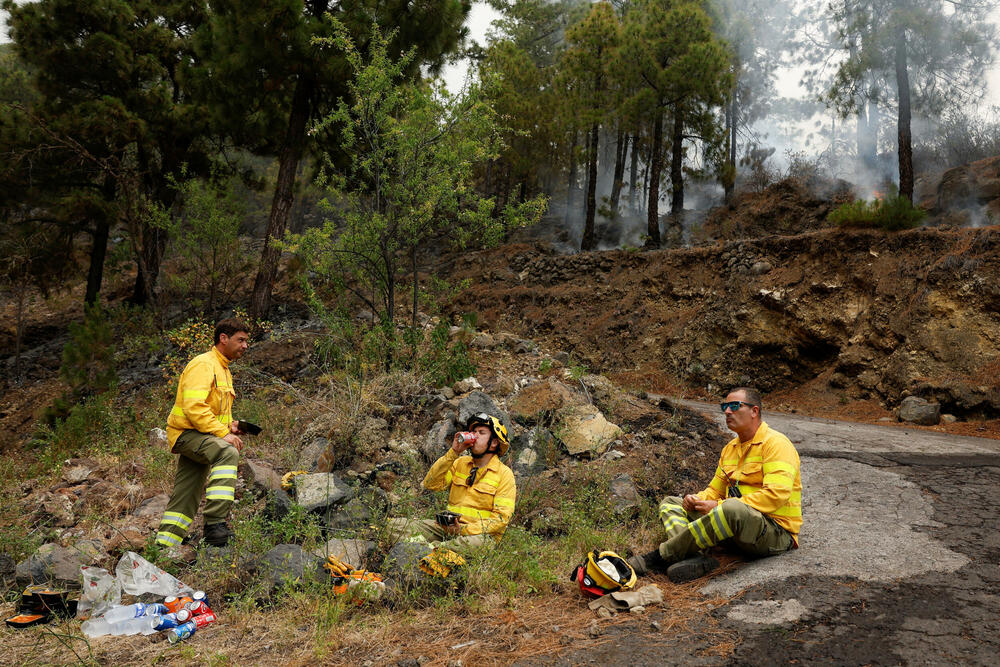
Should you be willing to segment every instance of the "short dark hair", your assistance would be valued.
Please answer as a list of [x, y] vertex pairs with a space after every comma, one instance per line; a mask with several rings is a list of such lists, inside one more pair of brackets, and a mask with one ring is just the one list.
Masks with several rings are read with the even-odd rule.
[[214, 332], [214, 344], [219, 345], [221, 335], [232, 336], [238, 332], [250, 333], [250, 328], [245, 322], [237, 318], [233, 317], [224, 319], [216, 324]]
[[740, 391], [744, 393], [746, 400], [745, 402], [756, 406], [762, 410], [762, 398], [760, 392], [754, 388], [746, 387], [737, 387], [732, 389], [727, 393], [731, 394]]

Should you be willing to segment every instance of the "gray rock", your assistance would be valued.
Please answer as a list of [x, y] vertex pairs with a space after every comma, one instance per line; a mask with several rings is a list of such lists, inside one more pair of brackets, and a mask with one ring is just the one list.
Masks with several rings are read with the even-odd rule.
[[273, 587], [277, 587], [287, 583], [301, 581], [305, 576], [322, 573], [320, 558], [313, 554], [305, 551], [299, 545], [287, 544], [282, 544], [276, 546], [262, 556], [251, 562], [249, 569], [257, 574], [266, 581], [270, 582]]
[[94, 473], [95, 468], [88, 465], [81, 464], [70, 466], [63, 469], [62, 478], [70, 484], [77, 484], [86, 480]]
[[447, 400], [450, 400], [455, 397], [455, 393], [452, 388], [448, 387], [442, 387], [439, 391], [442, 396]]
[[363, 540], [332, 538], [325, 545], [313, 551], [314, 555], [324, 560], [330, 555], [334, 556], [355, 567], [360, 568], [367, 564], [369, 557], [377, 546], [375, 542]]
[[325, 521], [328, 528], [334, 530], [346, 530], [362, 528], [371, 524], [378, 518], [382, 517], [386, 514], [389, 502], [385, 492], [376, 488], [366, 491], [363, 495], [352, 498], [344, 505], [331, 508], [327, 512]]
[[640, 497], [637, 489], [633, 481], [629, 475], [625, 474], [620, 474], [611, 480], [610, 487], [610, 492], [614, 510], [618, 514], [630, 514], [638, 511], [640, 502]]
[[436, 423], [430, 430], [420, 444], [420, 452], [428, 462], [432, 462], [436, 460], [445, 453], [455, 432], [458, 430], [451, 419], [445, 419]]
[[553, 359], [557, 362], [565, 366], [569, 365], [571, 358], [569, 353], [564, 351], [559, 351], [553, 354]]
[[470, 342], [471, 347], [479, 349], [491, 349], [496, 346], [496, 342], [493, 336], [487, 333], [480, 333], [474, 337]]
[[914, 396], [907, 396], [902, 402], [899, 409], [898, 416], [901, 421], [922, 425], [935, 425], [939, 423], [941, 418], [940, 404], [935, 403], [931, 403], [921, 398]]
[[147, 434], [148, 440], [149, 448], [168, 449], [169, 445], [167, 434], [162, 428], [154, 428], [149, 430]]
[[553, 434], [545, 428], [536, 426], [525, 433], [515, 438], [512, 444], [516, 458], [512, 467], [517, 480], [521, 480], [532, 476], [545, 469], [548, 463], [556, 461], [559, 451], [558, 444]]
[[458, 418], [459, 424], [464, 425], [471, 416], [480, 413], [485, 413], [498, 417], [507, 429], [510, 435], [512, 432], [512, 423], [507, 413], [499, 409], [495, 402], [486, 394], [480, 391], [474, 391], [461, 400], [458, 406]]
[[518, 339], [513, 347], [513, 351], [518, 354], [528, 354], [533, 352], [536, 350], [537, 346], [534, 341], [523, 339]]
[[81, 585], [80, 567], [93, 564], [103, 556], [103, 550], [98, 543], [90, 540], [82, 540], [73, 546], [65, 547], [52, 543], [43, 545], [31, 556], [15, 566], [15, 578], [18, 585], [25, 586], [33, 584], [50, 583], [58, 587], [78, 589]]
[[316, 437], [308, 442], [302, 449], [296, 461], [296, 468], [302, 470], [315, 470], [317, 466], [317, 462], [320, 457], [330, 446], [330, 441], [325, 437]]
[[297, 475], [294, 479], [297, 502], [311, 512], [323, 512], [334, 506], [345, 503], [353, 496], [353, 490], [335, 474], [329, 473], [315, 473], [311, 474]]
[[166, 493], [153, 496], [141, 502], [132, 514], [137, 517], [161, 517], [169, 501], [169, 497]]
[[411, 581], [419, 577], [422, 573], [418, 566], [420, 559], [432, 552], [431, 546], [422, 543], [406, 541], [401, 541], [391, 548], [386, 556], [381, 570], [398, 582], [403, 581]]
[[762, 275], [770, 272], [773, 268], [769, 262], [765, 261], [756, 261], [751, 267], [751, 273], [757, 275]]
[[949, 424], [957, 422], [957, 417], [954, 415], [945, 413], [941, 415], [941, 422], [944, 423]]
[[261, 461], [246, 459], [240, 460], [239, 469], [240, 475], [246, 482], [249, 487], [257, 494], [265, 494], [270, 491], [281, 489], [281, 476], [267, 464]]
[[291, 498], [284, 490], [279, 488], [268, 492], [265, 508], [265, 515], [270, 518], [275, 520], [279, 520], [287, 515], [292, 509], [295, 503]]

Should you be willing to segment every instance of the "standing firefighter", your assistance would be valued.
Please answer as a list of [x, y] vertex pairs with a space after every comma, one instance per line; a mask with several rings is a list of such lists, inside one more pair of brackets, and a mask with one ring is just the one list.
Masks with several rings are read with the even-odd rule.
[[[423, 539], [435, 544], [444, 542], [445, 546], [475, 548], [487, 543], [487, 536], [497, 541], [501, 538], [514, 512], [516, 495], [516, 487], [513, 471], [499, 459], [510, 449], [507, 429], [497, 417], [483, 413], [471, 416], [466, 424], [467, 433], [456, 433], [447, 452], [433, 464], [423, 480], [424, 488], [435, 491], [447, 488], [449, 492], [447, 511], [439, 514], [437, 520], [424, 520], [401, 518], [389, 518], [389, 530], [396, 538]], [[471, 456], [461, 456], [467, 449]], [[472, 438], [466, 442], [462, 436]]]
[[181, 374], [174, 405], [167, 420], [167, 433], [172, 453], [179, 454], [173, 491], [157, 533], [156, 544], [168, 547], [179, 546], [189, 530], [198, 507], [203, 489], [205, 493], [204, 522], [204, 539], [208, 544], [219, 547], [227, 545], [232, 534], [226, 522], [234, 500], [238, 461], [243, 444], [240, 436], [239, 422], [232, 420], [232, 407], [236, 397], [229, 365], [248, 349], [248, 326], [239, 319], [229, 318], [221, 321], [215, 327], [213, 347], [207, 352], [192, 359]]
[[742, 553], [755, 557], [776, 555], [798, 546], [798, 535], [802, 522], [799, 456], [789, 439], [763, 422], [761, 397], [757, 391], [749, 388], [737, 388], [730, 392], [720, 406], [726, 418], [727, 427], [738, 435], [722, 451], [715, 475], [709, 486], [699, 493], [665, 498], [658, 509], [668, 538], [656, 550], [641, 556], [633, 556], [629, 561], [636, 573], [641, 575], [652, 569], [666, 569], [669, 578], [677, 584], [699, 577], [718, 566], [718, 561], [700, 552], [722, 542], [729, 543]]

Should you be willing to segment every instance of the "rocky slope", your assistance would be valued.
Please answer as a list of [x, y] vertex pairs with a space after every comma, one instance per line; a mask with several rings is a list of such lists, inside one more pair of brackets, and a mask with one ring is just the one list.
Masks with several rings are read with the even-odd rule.
[[900, 233], [828, 230], [723, 243], [691, 249], [638, 252], [619, 251], [559, 256], [543, 244], [509, 246], [483, 253], [480, 261], [459, 264], [453, 278], [473, 278], [473, 286], [461, 293], [452, 306], [454, 313], [475, 311], [485, 325], [548, 341], [603, 373], [629, 374], [648, 390], [677, 385], [715, 393], [717, 388], [750, 383], [769, 393], [819, 380], [846, 399], [872, 398], [894, 407], [910, 393], [942, 403], [942, 410], [964, 417], [1000, 416], [1000, 314], [1000, 271], [1000, 228], [975, 229], [921, 229]]

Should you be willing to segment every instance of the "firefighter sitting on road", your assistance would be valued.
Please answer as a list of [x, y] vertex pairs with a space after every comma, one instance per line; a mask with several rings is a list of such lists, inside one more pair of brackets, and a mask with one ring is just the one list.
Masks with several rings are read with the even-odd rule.
[[[393, 518], [388, 519], [388, 529], [394, 539], [423, 539], [435, 546], [475, 548], [488, 543], [487, 536], [496, 542], [501, 538], [514, 512], [516, 489], [513, 473], [500, 459], [509, 449], [508, 431], [498, 418], [482, 413], [471, 416], [465, 428], [476, 435], [474, 442], [462, 443], [457, 432], [453, 438], [449, 450], [433, 464], [423, 480], [423, 487], [430, 490], [449, 489], [448, 512], [458, 515], [450, 526], [446, 521]], [[461, 455], [468, 449], [470, 456]]]
[[173, 491], [158, 529], [155, 544], [169, 548], [179, 546], [190, 529], [204, 489], [206, 500], [204, 510], [204, 541], [213, 546], [226, 546], [232, 534], [226, 522], [235, 497], [238, 463], [243, 443], [239, 436], [243, 434], [231, 413], [235, 392], [229, 365], [248, 349], [248, 326], [238, 319], [230, 318], [217, 323], [214, 334], [214, 346], [207, 352], [193, 358], [187, 365], [181, 375], [174, 405], [167, 420], [167, 434], [172, 453], [179, 454]]
[[755, 557], [775, 555], [798, 546], [798, 534], [802, 524], [799, 456], [789, 439], [762, 422], [760, 394], [755, 390], [741, 387], [730, 392], [721, 404], [728, 428], [738, 435], [723, 448], [714, 478], [707, 488], [696, 494], [666, 497], [659, 505], [659, 514], [666, 530], [666, 538], [655, 551], [631, 557], [628, 562], [640, 576], [650, 570], [666, 570], [671, 581], [679, 583], [700, 577], [718, 566], [718, 560], [700, 553], [722, 542], [735, 546], [739, 552]]

